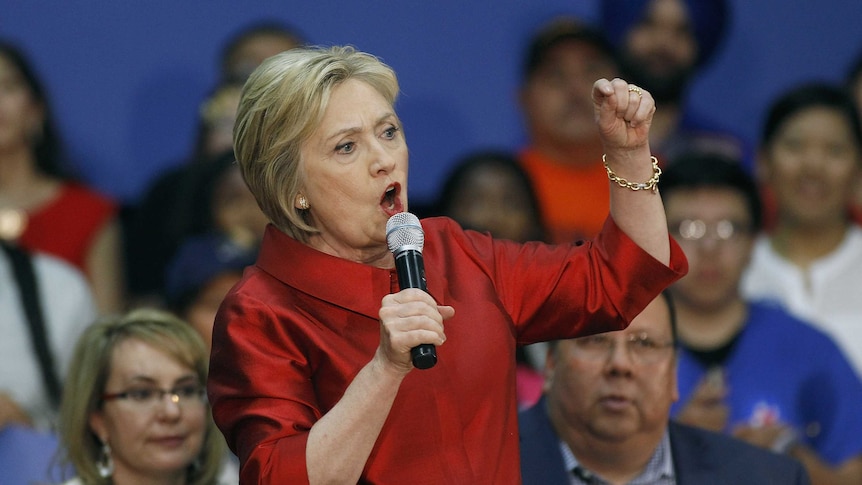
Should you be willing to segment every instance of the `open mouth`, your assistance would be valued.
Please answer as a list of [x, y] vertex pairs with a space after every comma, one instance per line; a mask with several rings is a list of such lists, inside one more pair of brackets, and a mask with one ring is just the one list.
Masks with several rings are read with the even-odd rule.
[[385, 213], [390, 216], [403, 211], [403, 207], [399, 197], [400, 189], [400, 184], [394, 183], [388, 187], [381, 198], [380, 205]]

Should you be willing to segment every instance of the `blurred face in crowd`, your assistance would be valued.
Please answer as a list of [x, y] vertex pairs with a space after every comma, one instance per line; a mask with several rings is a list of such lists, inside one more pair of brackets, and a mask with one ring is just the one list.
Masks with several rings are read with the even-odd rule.
[[187, 308], [183, 317], [201, 336], [209, 351], [211, 350], [213, 325], [219, 307], [228, 291], [241, 279], [242, 271], [228, 271], [220, 274], [211, 279], [203, 285], [197, 295]]
[[201, 116], [205, 131], [202, 150], [205, 155], [216, 156], [226, 151], [233, 149], [233, 128], [235, 123], [241, 92], [241, 86], [229, 85], [220, 89], [202, 105]]
[[0, 151], [14, 150], [28, 147], [30, 139], [38, 134], [44, 115], [42, 107], [34, 98], [23, 77], [12, 62], [0, 54]]
[[764, 179], [774, 193], [782, 222], [799, 226], [813, 227], [843, 224], [846, 219], [846, 209], [862, 174], [862, 154], [847, 120], [839, 111], [822, 106], [814, 106], [796, 113], [787, 119], [778, 130], [773, 140], [761, 153], [759, 168]]
[[594, 82], [601, 78], [612, 79], [618, 75], [616, 62], [597, 47], [586, 41], [571, 39], [561, 41], [549, 49], [543, 62], [530, 76], [521, 92], [521, 103], [533, 142], [537, 145], [565, 146], [571, 144], [583, 143], [597, 138], [598, 132], [595, 124], [591, 90]]
[[569, 441], [588, 443], [597, 440], [604, 442], [621, 443], [631, 440], [657, 443], [663, 434], [668, 420], [671, 405], [678, 397], [675, 363], [669, 308], [663, 297], [657, 297], [637, 316], [626, 330], [557, 342], [557, 348], [550, 352], [546, 365], [546, 387], [549, 415], [559, 433]]
[[[301, 148], [301, 194], [306, 198], [315, 227], [320, 231], [309, 238], [309, 245], [323, 252], [354, 261], [367, 262], [389, 257], [385, 234], [385, 226], [390, 216], [406, 210], [408, 153], [401, 123], [389, 102], [369, 84], [357, 79], [348, 79], [332, 89], [330, 99], [319, 126]], [[298, 196], [294, 205], [299, 209], [302, 205]]]
[[534, 239], [540, 236], [536, 209], [532, 205], [529, 193], [525, 191], [522, 180], [516, 174], [500, 165], [478, 165], [462, 180], [458, 190], [454, 191], [452, 200], [446, 202], [450, 209], [447, 215], [460, 223], [464, 228], [490, 232], [494, 237], [521, 242]]
[[[194, 370], [163, 351], [135, 338], [129, 338], [117, 344], [112, 354], [109, 374], [105, 385], [103, 403], [90, 417], [91, 430], [103, 441], [110, 445], [115, 470], [113, 476], [116, 483], [126, 481], [133, 483], [156, 479], [164, 480], [184, 478], [187, 469], [200, 453], [203, 444], [208, 409], [203, 398], [203, 384]], [[160, 390], [171, 390], [171, 394], [161, 395]]]
[[258, 242], [262, 238], [266, 226], [269, 221], [258, 205], [253, 195], [244, 181], [238, 165], [233, 165], [224, 173], [216, 183], [213, 198], [213, 218], [217, 227], [229, 235], [232, 240], [243, 247], [248, 247]]
[[679, 188], [664, 196], [666, 215], [671, 233], [685, 253], [689, 263], [689, 273], [672, 286], [675, 299], [687, 307], [706, 311], [717, 310], [739, 298], [738, 285], [752, 253], [754, 239], [751, 216], [744, 195], [730, 188], [718, 187], [702, 187], [698, 188]]
[[653, 0], [646, 8], [644, 18], [632, 28], [624, 40], [623, 53], [623, 61], [636, 82], [650, 91], [658, 102], [668, 100], [675, 100], [679, 98], [697, 61], [698, 47], [690, 22], [686, 5], [680, 0]]
[[300, 40], [287, 35], [267, 32], [254, 35], [244, 40], [228, 60], [226, 68], [229, 79], [242, 82], [266, 59], [274, 55], [301, 45]]

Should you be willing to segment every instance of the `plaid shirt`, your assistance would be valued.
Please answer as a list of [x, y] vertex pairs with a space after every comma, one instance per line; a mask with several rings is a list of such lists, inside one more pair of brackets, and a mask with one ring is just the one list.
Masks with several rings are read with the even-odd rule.
[[[676, 483], [672, 456], [670, 446], [669, 434], [666, 430], [658, 446], [655, 450], [645, 468], [634, 480], [630, 481], [627, 485], [675, 485]], [[570, 485], [609, 485], [601, 477], [581, 466], [574, 455], [565, 442], [560, 441], [559, 445], [566, 469], [570, 471]]]

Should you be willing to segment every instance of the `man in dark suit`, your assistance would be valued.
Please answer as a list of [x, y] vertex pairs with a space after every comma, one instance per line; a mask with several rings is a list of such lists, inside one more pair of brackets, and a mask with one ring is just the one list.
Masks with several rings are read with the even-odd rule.
[[669, 298], [664, 294], [649, 304], [626, 330], [555, 342], [549, 350], [545, 371], [546, 381], [544, 395], [538, 403], [520, 414], [521, 471], [524, 485], [613, 484], [782, 484], [809, 484], [808, 476], [800, 464], [791, 458], [755, 447], [729, 437], [669, 421], [671, 403], [678, 398], [676, 378], [675, 319]]

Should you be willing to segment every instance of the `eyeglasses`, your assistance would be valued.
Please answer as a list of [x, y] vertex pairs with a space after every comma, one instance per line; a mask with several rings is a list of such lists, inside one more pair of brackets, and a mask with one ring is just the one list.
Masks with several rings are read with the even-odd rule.
[[[631, 359], [638, 364], [654, 364], [667, 355], [669, 349], [674, 345], [673, 341], [658, 342], [650, 338], [646, 331], [627, 335], [625, 339], [625, 346]], [[578, 338], [573, 341], [579, 352], [580, 356], [588, 360], [597, 361], [604, 360], [610, 355], [610, 351], [616, 347], [616, 339], [607, 334], [597, 334], [591, 336]]]
[[205, 402], [205, 388], [197, 384], [187, 384], [170, 389], [150, 388], [146, 387], [130, 389], [119, 393], [106, 393], [101, 396], [101, 400], [105, 402], [116, 400], [125, 400], [133, 404], [143, 407], [154, 407], [158, 404], [164, 402], [165, 395], [170, 397], [170, 402], [178, 405], [195, 404], [199, 404]]
[[673, 235], [680, 241], [695, 242], [704, 241], [708, 236], [711, 240], [722, 242], [737, 241], [743, 236], [749, 235], [752, 229], [750, 224], [742, 223], [725, 219], [709, 224], [702, 220], [698, 219], [686, 219], [677, 224], [670, 224]]

